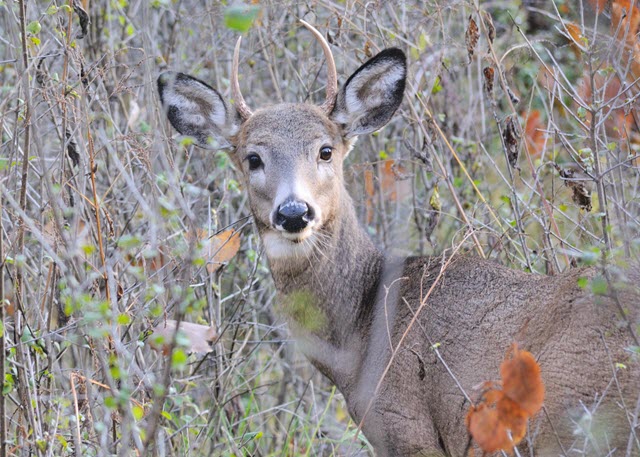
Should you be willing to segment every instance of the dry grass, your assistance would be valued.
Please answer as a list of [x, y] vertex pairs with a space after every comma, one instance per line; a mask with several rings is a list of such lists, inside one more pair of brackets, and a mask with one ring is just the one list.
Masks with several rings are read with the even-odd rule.
[[[245, 195], [226, 154], [206, 152], [175, 140], [159, 106], [154, 80], [163, 69], [185, 71], [228, 93], [232, 50], [239, 33], [225, 26], [222, 3], [189, 1], [88, 1], [89, 35], [80, 39], [79, 16], [56, 2], [31, 2], [21, 23], [20, 2], [0, 2], [0, 190], [4, 344], [6, 455], [354, 455], [368, 450], [364, 437], [356, 437], [338, 393], [297, 355], [282, 320], [270, 310], [275, 292], [251, 224]], [[243, 40], [240, 84], [251, 107], [283, 101], [322, 101], [324, 71], [321, 49], [296, 21], [303, 18], [330, 36], [342, 83], [371, 54], [389, 45], [405, 49], [411, 62], [406, 100], [394, 119], [380, 134], [360, 139], [345, 172], [362, 220], [381, 245], [401, 253], [434, 253], [462, 239], [469, 227], [475, 230], [467, 248], [522, 269], [551, 274], [583, 262], [639, 257], [640, 175], [636, 76], [620, 39], [611, 38], [608, 13], [597, 17], [576, 5], [559, 11], [547, 5], [529, 15], [512, 0], [481, 1], [482, 10], [492, 14], [496, 37], [492, 44], [474, 1], [320, 2], [262, 1], [258, 18]], [[150, 349], [149, 328], [167, 318], [214, 325], [218, 336], [206, 356], [190, 355], [174, 338], [169, 357]], [[231, 226], [243, 232], [240, 254], [219, 272], [208, 272], [193, 232], [214, 234]], [[471, 14], [478, 25], [479, 41], [470, 58], [464, 38]], [[577, 24], [585, 37], [571, 46], [560, 16]], [[484, 67], [494, 68], [493, 92], [487, 93]], [[510, 167], [507, 154], [519, 153]]]

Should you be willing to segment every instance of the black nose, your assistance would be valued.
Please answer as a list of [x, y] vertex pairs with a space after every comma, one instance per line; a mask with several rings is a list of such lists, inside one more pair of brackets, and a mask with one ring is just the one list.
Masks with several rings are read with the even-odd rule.
[[279, 206], [276, 216], [275, 226], [281, 226], [288, 232], [295, 233], [303, 230], [313, 218], [313, 212], [309, 206], [305, 202], [292, 199], [288, 199]]

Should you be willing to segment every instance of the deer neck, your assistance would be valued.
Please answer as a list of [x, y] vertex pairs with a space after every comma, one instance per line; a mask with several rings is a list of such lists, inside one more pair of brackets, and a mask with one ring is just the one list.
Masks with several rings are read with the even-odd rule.
[[314, 365], [337, 384], [336, 378], [349, 373], [340, 373], [342, 365], [346, 371], [353, 370], [358, 364], [357, 358], [366, 351], [363, 345], [373, 317], [373, 309], [383, 264], [383, 255], [375, 246], [358, 222], [350, 196], [343, 190], [339, 209], [334, 218], [326, 223], [310, 251], [296, 258], [268, 259], [277, 291], [280, 311], [287, 319], [292, 331], [301, 344], [302, 349]]

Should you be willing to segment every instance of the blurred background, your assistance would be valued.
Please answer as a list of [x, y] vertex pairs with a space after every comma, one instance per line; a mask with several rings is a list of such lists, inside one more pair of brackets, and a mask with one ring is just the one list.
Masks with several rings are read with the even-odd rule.
[[[538, 274], [555, 274], [580, 265], [637, 258], [640, 251], [640, 143], [637, 107], [640, 49], [637, 40], [640, 12], [630, 0], [562, 0], [270, 1], [244, 3], [180, 0], [87, 0], [70, 2], [52, 1], [0, 1], [0, 262], [2, 353], [4, 455], [91, 455], [226, 456], [370, 455], [369, 445], [350, 420], [340, 394], [296, 352], [284, 322], [272, 309], [275, 292], [250, 215], [244, 188], [226, 153], [198, 149], [170, 127], [157, 99], [156, 76], [168, 69], [192, 74], [228, 97], [232, 53], [238, 36], [243, 35], [239, 74], [243, 95], [252, 108], [283, 102], [323, 102], [326, 71], [322, 50], [298, 19], [312, 23], [331, 43], [341, 85], [362, 63], [386, 47], [397, 46], [409, 55], [409, 76], [405, 99], [391, 123], [377, 134], [361, 137], [346, 164], [345, 175], [362, 223], [380, 247], [400, 255], [435, 255], [467, 238], [463, 250]], [[195, 324], [176, 336], [174, 320]]]

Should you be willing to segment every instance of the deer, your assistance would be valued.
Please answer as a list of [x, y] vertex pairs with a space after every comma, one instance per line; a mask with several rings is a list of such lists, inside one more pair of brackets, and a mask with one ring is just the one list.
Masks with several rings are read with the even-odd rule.
[[278, 311], [284, 315], [304, 355], [342, 393], [350, 415], [379, 456], [465, 456], [471, 443], [464, 419], [476, 388], [485, 381], [495, 379], [508, 346], [516, 340], [536, 357], [545, 387], [544, 411], [530, 420], [526, 439], [518, 447], [522, 455], [569, 456], [577, 448], [582, 455], [640, 455], [640, 363], [627, 348], [635, 345], [633, 332], [622, 321], [637, 322], [640, 276], [635, 269], [624, 270], [616, 296], [596, 296], [579, 281], [601, 275], [597, 268], [576, 268], [551, 277], [512, 269], [468, 253], [446, 253], [441, 256], [396, 258], [381, 251], [358, 222], [354, 203], [344, 185], [343, 164], [359, 137], [382, 129], [391, 119], [403, 101], [407, 76], [407, 59], [402, 49], [386, 48], [359, 67], [339, 89], [335, 62], [329, 44], [317, 29], [302, 21], [322, 47], [327, 68], [326, 99], [320, 106], [308, 103], [280, 103], [252, 110], [242, 96], [238, 76], [241, 37], [234, 48], [230, 84], [231, 100], [203, 81], [179, 72], [162, 72], [157, 81], [160, 102], [172, 126], [204, 149], [226, 149], [248, 194], [249, 205], [277, 292]]

